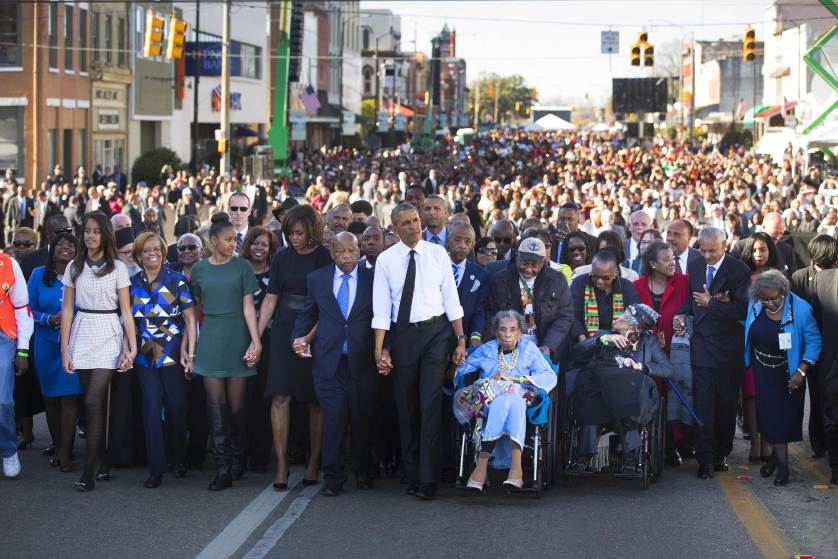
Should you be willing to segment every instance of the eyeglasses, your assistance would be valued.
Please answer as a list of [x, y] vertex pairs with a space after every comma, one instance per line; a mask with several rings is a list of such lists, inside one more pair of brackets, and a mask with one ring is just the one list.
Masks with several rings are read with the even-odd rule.
[[570, 252], [584, 252], [586, 251], [586, 247], [584, 246], [568, 246], [567, 250]]
[[13, 241], [13, 246], [16, 248], [28, 248], [34, 246], [34, 241], [22, 241], [18, 240], [20, 241]]
[[514, 241], [512, 237], [507, 238], [501, 237], [494, 237], [493, 239], [495, 243], [504, 244], [510, 244]]
[[54, 230], [55, 235], [66, 234], [72, 234], [73, 230], [70, 226], [66, 228], [58, 229]]
[[590, 273], [589, 275], [590, 279], [594, 282], [599, 281], [609, 281], [614, 279], [614, 275], [601, 275]]
[[485, 248], [486, 247], [478, 249], [479, 254], [488, 255], [496, 256], [498, 252], [497, 249]]
[[177, 251], [180, 252], [193, 251], [198, 249], [197, 245], [193, 244], [189, 244], [191, 245], [178, 245], [177, 247]]
[[229, 210], [232, 212], [245, 212], [249, 211], [249, 207], [231, 206], [230, 205]]

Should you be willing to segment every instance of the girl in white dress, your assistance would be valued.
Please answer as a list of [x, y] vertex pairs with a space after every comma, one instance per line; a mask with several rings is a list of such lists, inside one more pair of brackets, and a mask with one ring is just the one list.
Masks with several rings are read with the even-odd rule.
[[[135, 324], [131, 312], [129, 292], [131, 283], [125, 265], [117, 259], [116, 244], [111, 222], [102, 212], [95, 211], [87, 214], [83, 220], [83, 236], [79, 243], [74, 261], [69, 264], [63, 277], [64, 297], [61, 320], [61, 351], [63, 368], [69, 375], [78, 373], [83, 387], [87, 417], [87, 446], [84, 469], [80, 481], [75, 484], [80, 491], [91, 491], [94, 487], [93, 473], [97, 458], [104, 449], [102, 439], [106, 424], [105, 409], [112, 374], [118, 369], [123, 371], [131, 368], [136, 354]], [[99, 479], [107, 479], [107, 474], [103, 474]]]

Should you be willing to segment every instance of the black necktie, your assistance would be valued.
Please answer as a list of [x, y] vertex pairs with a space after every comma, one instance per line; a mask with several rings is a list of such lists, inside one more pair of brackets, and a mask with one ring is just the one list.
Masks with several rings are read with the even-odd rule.
[[241, 252], [241, 247], [243, 240], [242, 234], [241, 233], [237, 233], [236, 240], [236, 252], [239, 253]]
[[415, 257], [416, 251], [411, 249], [403, 290], [401, 297], [397, 320], [397, 326], [402, 327], [406, 327], [410, 322], [410, 314], [415, 284], [416, 268]]

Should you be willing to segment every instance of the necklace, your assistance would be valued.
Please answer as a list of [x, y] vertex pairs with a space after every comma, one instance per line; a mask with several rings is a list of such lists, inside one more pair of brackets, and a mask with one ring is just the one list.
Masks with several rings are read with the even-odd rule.
[[499, 349], [498, 358], [498, 374], [506, 373], [512, 371], [516, 365], [519, 353], [517, 345], [513, 352], [510, 355], [508, 362], [502, 349]]

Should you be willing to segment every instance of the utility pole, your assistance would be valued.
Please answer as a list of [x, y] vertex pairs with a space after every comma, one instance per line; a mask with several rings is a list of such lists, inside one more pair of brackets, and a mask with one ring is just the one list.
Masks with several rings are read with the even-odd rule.
[[692, 33], [691, 40], [691, 55], [692, 59], [691, 64], [691, 85], [690, 108], [690, 123], [689, 127], [690, 133], [690, 138], [694, 137], [695, 117], [695, 105], [696, 83], [696, 74], [697, 70], [696, 65], [696, 46], [695, 35]]
[[495, 125], [499, 124], [498, 120], [499, 100], [499, 85], [496, 81], [494, 89], [495, 96], [494, 94], [494, 108], [493, 117]]
[[223, 10], [222, 47], [221, 86], [221, 129], [220, 140], [223, 140], [223, 149], [221, 153], [219, 175], [222, 176], [231, 170], [229, 133], [230, 125], [230, 5], [230, 0], [225, 0]]
[[193, 66], [195, 73], [193, 83], [193, 115], [192, 138], [192, 148], [191, 159], [194, 173], [199, 169], [198, 159], [199, 123], [199, 118], [198, 114], [199, 104], [200, 60], [201, 51], [199, 46], [200, 38], [200, 0], [196, 0], [196, 14], [194, 30], [195, 30], [195, 43], [193, 51]]
[[[40, 110], [41, 102], [40, 96], [39, 77], [41, 53], [38, 47], [39, 40], [39, 26], [41, 25], [40, 14], [40, 3], [33, 3], [33, 44], [34, 42], [32, 71], [33, 89], [33, 162], [30, 174], [29, 182], [33, 187], [38, 184], [39, 173], [38, 172], [38, 163], [40, 160], [39, 151], [40, 131]], [[26, 171], [21, 169], [19, 172], [25, 176]]]

